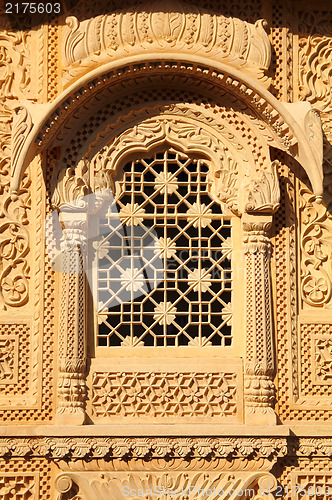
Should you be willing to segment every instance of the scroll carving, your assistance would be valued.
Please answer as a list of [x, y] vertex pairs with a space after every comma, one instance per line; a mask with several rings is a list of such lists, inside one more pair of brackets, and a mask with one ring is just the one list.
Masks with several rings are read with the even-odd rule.
[[267, 472], [233, 472], [229, 474], [225, 472], [217, 473], [207, 472], [178, 472], [152, 473], [131, 473], [124, 475], [105, 472], [84, 472], [78, 473], [70, 472], [61, 474], [56, 478], [55, 487], [59, 494], [58, 500], [66, 499], [66, 493], [71, 493], [78, 490], [78, 498], [85, 500], [93, 500], [97, 496], [102, 500], [120, 500], [126, 492], [127, 497], [132, 499], [147, 495], [149, 491], [161, 496], [167, 500], [174, 498], [178, 500], [185, 497], [191, 500], [201, 498], [202, 492], [210, 500], [233, 498], [237, 500], [251, 499], [258, 500], [263, 497], [269, 500], [274, 500], [273, 492], [277, 486], [277, 482], [274, 476]]
[[332, 217], [323, 205], [319, 205], [314, 202], [314, 197], [310, 191], [306, 188], [302, 188], [300, 193], [301, 195], [301, 222], [302, 226], [301, 241], [302, 260], [301, 265], [301, 289], [302, 297], [305, 303], [312, 307], [326, 307], [331, 303], [332, 285], [332, 270], [330, 257], [332, 252], [332, 239], [331, 235], [332, 221]]
[[157, 0], [148, 7], [142, 4], [132, 7], [130, 11], [125, 10], [108, 15], [102, 15], [81, 23], [73, 16], [66, 18], [67, 27], [64, 32], [63, 52], [67, 69], [64, 75], [64, 84], [69, 83], [71, 79], [96, 66], [126, 55], [144, 52], [169, 52], [198, 53], [212, 59], [225, 62], [255, 77], [268, 87], [270, 82], [265, 73], [269, 67], [271, 58], [271, 46], [265, 29], [267, 24], [265, 20], [259, 20], [254, 25], [236, 18], [216, 15], [188, 4], [179, 4], [171, 0], [166, 3]]
[[[29, 190], [30, 182], [28, 174], [24, 176], [19, 193], [20, 197], [14, 203], [11, 199], [10, 188], [10, 158], [12, 150], [11, 139], [11, 131], [13, 119], [12, 112], [12, 107], [16, 105], [17, 99], [25, 99], [28, 91], [29, 79], [27, 60], [27, 43], [28, 36], [22, 33], [15, 33], [3, 30], [0, 35], [0, 122], [0, 195], [1, 199], [0, 206], [0, 307], [4, 309], [24, 305], [28, 299], [28, 280], [29, 266], [27, 258], [29, 247], [29, 235], [27, 229], [30, 204], [30, 197]], [[18, 136], [15, 144], [18, 144]]]

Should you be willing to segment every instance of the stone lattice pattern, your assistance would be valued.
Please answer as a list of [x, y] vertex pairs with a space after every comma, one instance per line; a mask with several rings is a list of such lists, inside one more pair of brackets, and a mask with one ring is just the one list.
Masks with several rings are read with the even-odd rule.
[[[29, 389], [29, 370], [30, 348], [30, 327], [26, 324], [10, 324], [6, 325], [0, 325], [0, 376], [2, 375], [0, 383], [0, 398], [6, 395], [16, 395], [26, 393]], [[6, 375], [9, 369], [11, 375]], [[0, 400], [2, 407], [4, 402]], [[17, 357], [16, 350], [18, 350], [18, 355]]]
[[208, 180], [208, 167], [200, 161], [192, 162], [189, 157], [167, 151], [156, 154], [153, 158], [127, 164], [124, 170], [124, 179], [118, 183], [113, 206], [109, 205], [106, 213], [100, 216], [99, 234], [103, 237], [94, 243], [98, 257], [98, 298], [99, 346], [141, 346], [145, 345], [162, 346], [202, 346], [211, 345], [230, 346], [232, 341], [230, 326], [232, 314], [231, 307], [232, 272], [230, 266], [231, 245], [230, 240], [230, 219], [223, 216], [220, 206], [214, 203], [207, 192]]
[[129, 416], [142, 417], [146, 416], [161, 417], [205, 416], [214, 417], [228, 417], [237, 415], [237, 376], [232, 373], [145, 373], [112, 373], [96, 372], [93, 376], [92, 401], [93, 414], [99, 417], [114, 417]]
[[1, 500], [49, 500], [52, 498], [51, 493], [51, 469], [50, 465], [46, 459], [34, 459], [27, 461], [24, 459], [13, 459], [10, 460], [0, 459], [0, 496]]
[[2, 500], [32, 500], [37, 498], [39, 486], [38, 483], [38, 478], [36, 475], [24, 474], [17, 475], [9, 474], [5, 474], [0, 477], [0, 492]]
[[[304, 457], [300, 459], [293, 457], [288, 457], [280, 460], [276, 469], [276, 474], [279, 478], [281, 498], [290, 499], [321, 500], [330, 498], [332, 494], [332, 468], [330, 458], [313, 458], [309, 459]], [[329, 495], [316, 495], [316, 487], [318, 487], [318, 494], [321, 490], [319, 489], [323, 487], [323, 493], [325, 487], [330, 488]], [[302, 488], [302, 494], [300, 494], [300, 488]], [[284, 490], [282, 491], [281, 486]]]
[[317, 403], [321, 401], [322, 397], [332, 397], [332, 358], [331, 353], [332, 345], [331, 326], [318, 324], [303, 324], [301, 328], [301, 394], [304, 396], [319, 396]]

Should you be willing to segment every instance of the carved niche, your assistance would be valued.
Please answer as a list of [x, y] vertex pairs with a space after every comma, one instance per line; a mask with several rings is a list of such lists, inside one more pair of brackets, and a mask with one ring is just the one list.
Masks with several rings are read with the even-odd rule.
[[[243, 240], [246, 257], [246, 279], [247, 340], [245, 370], [245, 389], [246, 423], [275, 423], [273, 374], [274, 362], [272, 335], [270, 275], [269, 261], [270, 255], [269, 231], [273, 214], [279, 206], [279, 192], [276, 163], [270, 161], [269, 146], [278, 147], [298, 159], [308, 174], [319, 202], [322, 193], [321, 145], [322, 139], [319, 118], [306, 103], [284, 105], [276, 100], [261, 83], [269, 84], [264, 73], [270, 61], [270, 46], [261, 21], [255, 25], [202, 12], [193, 16], [171, 3], [167, 8], [156, 3], [145, 16], [145, 9], [137, 8], [137, 18], [130, 11], [106, 15], [80, 24], [74, 19], [69, 19], [63, 40], [65, 63], [81, 68], [85, 75], [67, 68], [71, 83], [54, 102], [42, 105], [20, 105], [13, 132], [14, 146], [12, 157], [12, 200], [16, 197], [19, 183], [25, 169], [35, 154], [51, 144], [70, 148], [70, 137], [83, 123], [111, 101], [129, 80], [133, 86], [139, 85], [140, 79], [148, 77], [151, 86], [160, 84], [163, 78], [173, 79], [173, 88], [188, 81], [205, 85], [204, 92], [212, 97], [218, 91], [230, 109], [236, 100], [251, 111], [243, 120], [251, 131], [249, 141], [243, 138], [242, 127], [228, 117], [215, 128], [218, 118], [212, 111], [203, 118], [191, 109], [186, 113], [177, 107], [138, 117], [121, 114], [117, 127], [102, 132], [98, 147], [93, 147], [71, 167], [64, 164], [57, 177], [53, 203], [60, 210], [64, 229], [62, 248], [65, 262], [77, 269], [82, 269], [86, 236], [87, 207], [82, 199], [85, 194], [94, 193], [96, 199], [103, 189], [112, 187], [115, 175], [128, 153], [139, 154], [167, 144], [185, 153], [195, 152], [208, 163], [211, 194], [218, 203], [224, 203], [234, 214], [243, 218]], [[85, 312], [76, 306], [85, 302], [85, 279], [82, 271], [62, 273], [62, 304], [70, 297], [70, 304], [63, 307], [60, 324], [60, 348], [58, 398], [58, 422], [82, 424], [85, 420], [86, 390], [86, 335]], [[191, 37], [189, 31], [194, 25], [197, 31]]]

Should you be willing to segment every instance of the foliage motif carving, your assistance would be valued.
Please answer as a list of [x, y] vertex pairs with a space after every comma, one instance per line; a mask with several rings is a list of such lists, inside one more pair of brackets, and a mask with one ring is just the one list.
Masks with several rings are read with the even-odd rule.
[[322, 14], [317, 14], [304, 19], [301, 28], [305, 32], [309, 32], [309, 36], [304, 36], [299, 39], [299, 56], [300, 60], [299, 71], [299, 78], [300, 82], [299, 91], [300, 98], [314, 104], [315, 108], [319, 110], [324, 132], [324, 171], [325, 177], [324, 181], [325, 193], [325, 198], [327, 206], [331, 212], [332, 195], [331, 190], [332, 162], [332, 128], [331, 123], [332, 107], [331, 103], [332, 81], [332, 64], [331, 60], [332, 48], [332, 40], [331, 23]]
[[11, 384], [16, 383], [17, 379], [18, 366], [17, 351], [18, 346], [16, 338], [10, 337], [0, 336], [0, 384]]
[[28, 220], [28, 215], [30, 207], [30, 195], [29, 190], [30, 182], [29, 178], [26, 174], [21, 185], [20, 196], [16, 201], [12, 201], [9, 187], [10, 179], [8, 165], [7, 161], [3, 161], [0, 165], [0, 174], [2, 182], [0, 185], [0, 194], [1, 198], [0, 207], [0, 296], [4, 305], [3, 307], [10, 306], [19, 306], [25, 304], [28, 298], [28, 287], [29, 265], [27, 260], [27, 256], [29, 249], [29, 235], [27, 230]]
[[64, 499], [66, 493], [71, 491], [75, 484], [79, 489], [77, 497], [83, 500], [93, 500], [98, 495], [101, 500], [120, 500], [128, 489], [129, 498], [133, 499], [146, 495], [148, 491], [159, 492], [165, 500], [188, 498], [188, 500], [201, 499], [202, 491], [206, 492], [206, 497], [210, 500], [225, 500], [231, 497], [237, 500], [248, 498], [259, 500], [262, 496], [268, 500], [273, 500], [273, 492], [278, 484], [274, 476], [267, 472], [251, 472], [215, 473], [209, 472], [178, 473], [167, 472], [162, 474], [131, 473], [124, 475], [106, 472], [64, 473], [58, 476], [55, 483], [56, 488], [59, 493], [58, 500]]
[[92, 404], [93, 414], [99, 417], [112, 417], [131, 416], [142, 417], [146, 416], [161, 417], [205, 416], [214, 417], [235, 417], [238, 411], [237, 402], [237, 375], [232, 373], [126, 373], [114, 373], [94, 372], [92, 384]]
[[329, 336], [315, 336], [314, 341], [313, 347], [314, 353], [314, 368], [315, 382], [317, 383], [332, 384], [332, 338]]
[[0, 301], [4, 310], [9, 306], [20, 306], [27, 302], [28, 294], [28, 276], [29, 266], [27, 260], [27, 256], [29, 248], [29, 236], [27, 230], [28, 219], [27, 214], [30, 206], [29, 193], [29, 186], [30, 182], [26, 174], [21, 185], [20, 198], [15, 203], [11, 201], [9, 188], [10, 180], [11, 130], [13, 120], [12, 107], [16, 105], [18, 99], [26, 99], [30, 81], [27, 61], [28, 45], [28, 35], [23, 32], [14, 32], [3, 30], [0, 34], [0, 139], [1, 146], [0, 157], [0, 272]]
[[[277, 173], [277, 162], [269, 163], [269, 158], [258, 156], [263, 165], [258, 168], [253, 158], [243, 158], [243, 152], [242, 138], [236, 135], [229, 135], [227, 140], [223, 136], [219, 137], [207, 126], [197, 121], [198, 112], [192, 116], [187, 112], [185, 117], [169, 115], [167, 112], [160, 117], [147, 119], [128, 129], [113, 140], [93, 157], [90, 168], [93, 172], [90, 188], [98, 195], [98, 191], [109, 189], [113, 187], [113, 178], [116, 174], [116, 170], [126, 156], [134, 152], [137, 154], [148, 151], [165, 143], [169, 144], [186, 153], [200, 154], [207, 159], [207, 163], [211, 168], [211, 176], [210, 193], [219, 202], [226, 203], [233, 212], [237, 214], [241, 213], [244, 209], [251, 212], [273, 212], [279, 207], [279, 191]], [[78, 165], [76, 170], [69, 168], [61, 172], [58, 178], [58, 182], [53, 198], [53, 206], [59, 206], [64, 203], [69, 203], [89, 192], [88, 167], [88, 160], [84, 159]], [[178, 111], [184, 112], [181, 107]], [[239, 168], [239, 164], [244, 167]]]
[[332, 252], [332, 239], [331, 235], [332, 221], [332, 217], [323, 205], [319, 205], [314, 202], [314, 197], [308, 189], [304, 187], [300, 190], [301, 198], [301, 224], [302, 228], [301, 237], [301, 250], [302, 254], [301, 271], [301, 289], [302, 297], [305, 303], [312, 307], [327, 307], [331, 300], [332, 286], [332, 270], [330, 257]]
[[68, 83], [71, 79], [96, 66], [127, 55], [144, 52], [170, 52], [199, 53], [212, 59], [224, 61], [261, 80], [264, 85], [269, 86], [269, 80], [265, 73], [271, 62], [271, 45], [265, 30], [267, 22], [259, 19], [254, 25], [236, 18], [216, 15], [188, 4], [179, 4], [171, 0], [166, 4], [156, 0], [148, 10], [146, 5], [138, 5], [125, 10], [108, 15], [102, 15], [81, 23], [73, 16], [67, 18], [64, 32], [63, 51], [67, 70], [64, 74], [64, 84]]

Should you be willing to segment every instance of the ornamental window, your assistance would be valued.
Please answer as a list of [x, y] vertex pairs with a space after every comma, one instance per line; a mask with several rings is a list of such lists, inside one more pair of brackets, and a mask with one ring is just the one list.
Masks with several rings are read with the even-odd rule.
[[95, 320], [96, 347], [194, 347], [215, 346], [230, 348], [234, 345], [232, 322], [233, 274], [231, 259], [232, 253], [232, 226], [235, 218], [209, 194], [209, 168], [206, 161], [188, 156], [173, 149], [168, 149], [126, 163], [115, 181], [114, 196], [110, 203], [105, 203], [98, 215], [98, 240], [94, 241], [95, 252], [93, 271], [93, 294], [98, 304]]

